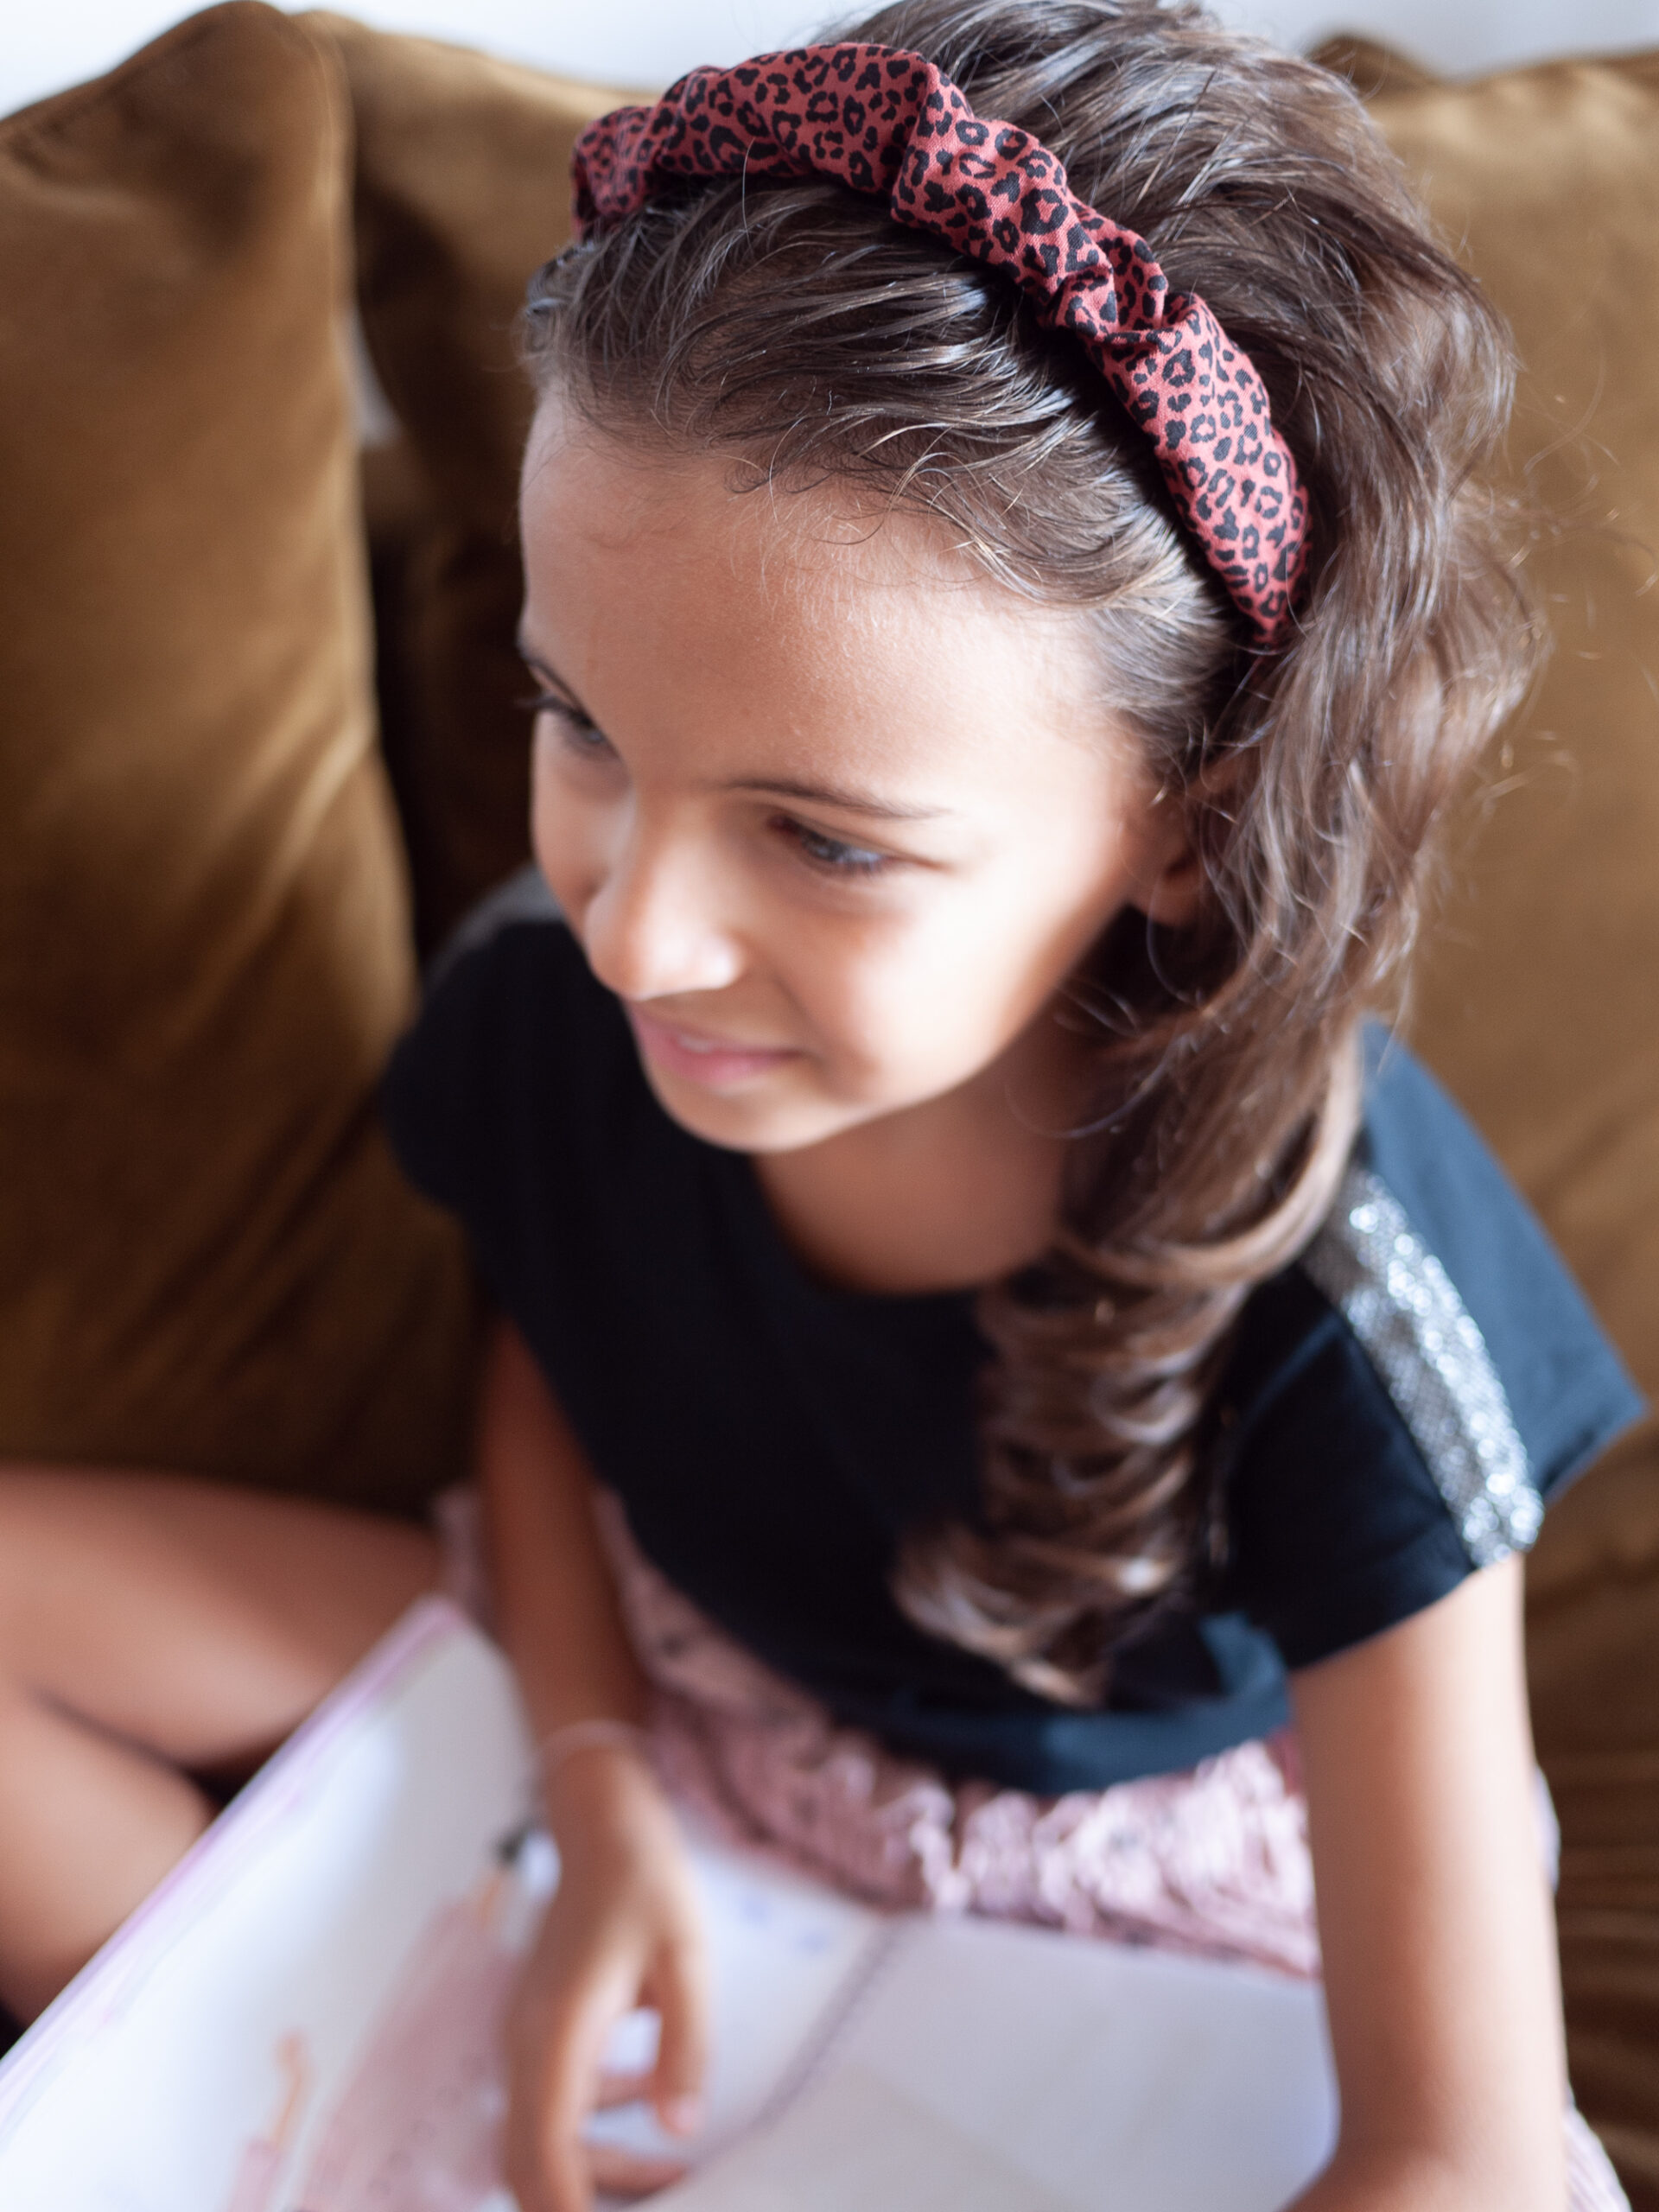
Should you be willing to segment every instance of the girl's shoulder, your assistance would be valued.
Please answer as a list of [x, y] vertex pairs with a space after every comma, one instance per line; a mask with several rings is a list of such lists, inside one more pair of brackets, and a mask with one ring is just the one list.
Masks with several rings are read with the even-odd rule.
[[1262, 1287], [1248, 1303], [1217, 1401], [1217, 1430], [1227, 1497], [1228, 1581], [1293, 1666], [1307, 1664], [1389, 1626], [1446, 1592], [1466, 1573], [1533, 1543], [1545, 1505], [1640, 1412], [1640, 1398], [1548, 1236], [1480, 1137], [1438, 1084], [1403, 1047], [1376, 1029], [1366, 1036], [1366, 1105], [1362, 1133], [1329, 1219], [1295, 1266]]
[[400, 1163], [418, 1188], [464, 1215], [490, 1205], [494, 1190], [509, 1205], [513, 1181], [550, 1146], [581, 1148], [603, 1138], [620, 1106], [645, 1091], [624, 1015], [613, 997], [595, 982], [550, 891], [533, 866], [509, 880], [468, 913], [434, 959], [425, 976], [420, 1012], [393, 1052], [381, 1089], [382, 1117]]

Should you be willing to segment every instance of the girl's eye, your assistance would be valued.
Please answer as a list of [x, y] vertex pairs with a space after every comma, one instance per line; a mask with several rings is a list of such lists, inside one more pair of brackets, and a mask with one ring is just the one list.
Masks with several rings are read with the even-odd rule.
[[843, 875], [874, 876], [891, 866], [890, 855], [835, 838], [786, 817], [779, 817], [774, 825], [794, 843], [800, 854], [815, 867]]
[[563, 699], [551, 693], [538, 693], [520, 702], [531, 716], [550, 715], [557, 722], [563, 741], [570, 751], [587, 757], [605, 757], [613, 753], [609, 742], [590, 719]]

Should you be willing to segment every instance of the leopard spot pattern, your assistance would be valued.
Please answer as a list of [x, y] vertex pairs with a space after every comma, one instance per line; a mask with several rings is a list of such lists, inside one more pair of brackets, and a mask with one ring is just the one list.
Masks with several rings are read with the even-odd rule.
[[1179, 513], [1263, 647], [1284, 641], [1306, 559], [1307, 502], [1290, 448], [1273, 424], [1268, 394], [1255, 370], [1198, 295], [1172, 290], [1147, 243], [1075, 196], [1061, 162], [1027, 131], [976, 114], [961, 90], [920, 54], [880, 46], [847, 42], [763, 54], [734, 68], [692, 70], [655, 105], [623, 107], [590, 124], [578, 141], [573, 168], [575, 226], [578, 239], [626, 219], [668, 178], [826, 176], [887, 201], [892, 217], [1007, 275], [1021, 287], [1046, 322], [1072, 335], [1152, 447]]

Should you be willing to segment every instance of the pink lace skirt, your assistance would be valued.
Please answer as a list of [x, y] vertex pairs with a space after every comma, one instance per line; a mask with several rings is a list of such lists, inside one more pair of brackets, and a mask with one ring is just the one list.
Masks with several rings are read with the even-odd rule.
[[[1306, 1808], [1294, 1738], [1287, 1732], [1223, 1752], [1188, 1771], [1052, 1797], [948, 1779], [931, 1766], [893, 1756], [867, 1733], [839, 1726], [819, 1702], [762, 1663], [713, 1624], [639, 1552], [617, 1500], [601, 1499], [600, 1523], [632, 1641], [653, 1692], [652, 1732], [659, 1770], [674, 1796], [728, 1840], [775, 1852], [843, 1889], [884, 1907], [969, 1911], [1105, 1938], [1249, 1961], [1300, 1978], [1318, 1978], [1319, 1957]], [[488, 1625], [489, 1605], [472, 1493], [456, 1491], [437, 1504], [451, 1592]], [[1567, 2115], [1570, 2212], [1629, 2212], [1628, 2202], [1599, 2142], [1573, 2107]]]

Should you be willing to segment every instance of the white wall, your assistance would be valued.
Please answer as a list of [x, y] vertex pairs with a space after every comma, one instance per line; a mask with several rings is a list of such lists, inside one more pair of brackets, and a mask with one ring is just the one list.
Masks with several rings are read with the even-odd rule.
[[[702, 60], [724, 61], [802, 36], [830, 16], [850, 13], [855, 0], [337, 0], [346, 11], [387, 28], [416, 29], [615, 85], [658, 86]], [[1659, 0], [1216, 0], [1224, 17], [1298, 47], [1338, 29], [1369, 32], [1446, 71], [1458, 73], [1557, 53], [1659, 46]], [[190, 9], [184, 0], [0, 0], [0, 114], [107, 67]]]

